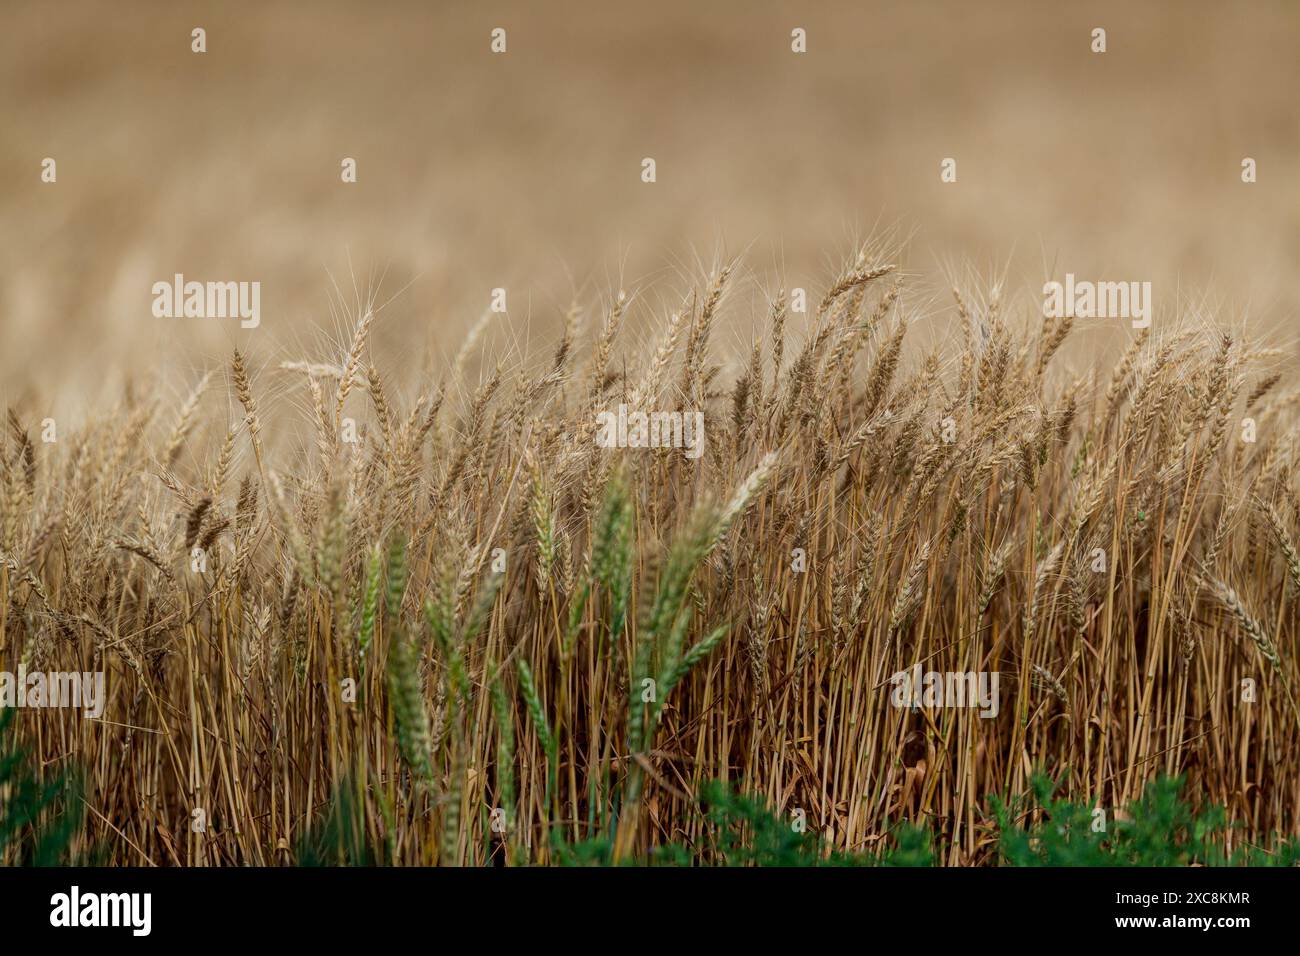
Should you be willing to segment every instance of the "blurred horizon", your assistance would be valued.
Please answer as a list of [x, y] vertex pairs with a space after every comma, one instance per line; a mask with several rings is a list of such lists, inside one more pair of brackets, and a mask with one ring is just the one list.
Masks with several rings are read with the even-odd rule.
[[[394, 4], [7, 3], [0, 52], [5, 137], [1, 140], [0, 365], [5, 400], [75, 408], [104, 399], [130, 374], [158, 374], [180, 391], [239, 345], [259, 368], [286, 359], [320, 359], [322, 346], [343, 339], [349, 309], [371, 289], [387, 305], [372, 342], [380, 361], [411, 374], [426, 348], [453, 356], [499, 286], [509, 289], [509, 313], [494, 348], [545, 348], [574, 292], [591, 306], [621, 287], [641, 295], [631, 341], [644, 340], [689, 277], [741, 252], [751, 281], [732, 301], [738, 324], [721, 337], [725, 348], [747, 340], [747, 301], [784, 283], [818, 295], [859, 241], [890, 231], [904, 247], [901, 266], [919, 278], [908, 299], [941, 336], [952, 312], [944, 284], [955, 274], [1002, 276], [1028, 307], [1046, 279], [1152, 281], [1158, 314], [1203, 313], [1291, 346], [1300, 296], [1300, 152], [1295, 115], [1300, 6], [1260, 1], [1229, 9], [1209, 2], [1100, 3], [1066, 8], [1029, 2], [822, 4], [806, 9], [763, 0], [743, 3]], [[179, 273], [198, 281], [260, 281], [262, 322], [155, 319], [150, 286]], [[1108, 348], [1128, 333], [1123, 323], [1091, 322], [1074, 348]], [[1257, 160], [1258, 183], [1241, 182], [1242, 157]], [[940, 182], [940, 160], [956, 158], [957, 182]], [[808, 53], [791, 53], [792, 28], [806, 29]], [[1092, 28], [1107, 30], [1107, 53], [1090, 52]], [[339, 181], [343, 158], [356, 158], [357, 183]], [[507, 30], [507, 52], [488, 50], [494, 27]], [[43, 158], [57, 160], [57, 183], [40, 182]], [[192, 28], [206, 29], [206, 53], [190, 52]], [[640, 182], [642, 158], [655, 158], [657, 182]]]

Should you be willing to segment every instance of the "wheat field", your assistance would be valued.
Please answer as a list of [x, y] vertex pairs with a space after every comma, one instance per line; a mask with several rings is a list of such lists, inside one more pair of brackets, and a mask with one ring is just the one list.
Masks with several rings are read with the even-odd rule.
[[[1088, 803], [1121, 808], [1156, 774], [1185, 774], [1197, 798], [1224, 804], [1242, 842], [1298, 831], [1300, 711], [1296, 711], [1299, 501], [1292, 481], [1300, 392], [1283, 380], [1276, 349], [1210, 323], [1168, 319], [1133, 334], [1113, 363], [1064, 358], [1072, 327], [988, 284], [952, 289], [960, 329], [935, 347], [907, 348], [916, 306], [894, 248], [869, 243], [798, 313], [777, 284], [755, 306], [739, 290], [742, 262], [722, 259], [663, 308], [630, 289], [574, 304], [545, 348], [494, 353], [474, 330], [455, 356], [403, 381], [370, 364], [369, 340], [384, 314], [371, 293], [351, 302], [352, 336], [337, 351], [287, 360], [238, 351], [200, 377], [177, 409], [142, 371], [115, 401], [47, 442], [23, 407], [10, 408], [4, 443], [0, 540], [0, 660], [30, 669], [106, 671], [109, 694], [100, 720], [52, 709], [29, 715], [26, 736], [44, 766], [84, 766], [86, 827], [77, 839], [117, 865], [273, 865], [297, 862], [303, 837], [345, 790], [359, 837], [393, 864], [547, 863], [553, 835], [573, 842], [611, 833], [616, 857], [634, 859], [662, 842], [701, 847], [698, 786], [723, 779], [759, 795], [784, 816], [799, 809], [829, 848], [868, 851], [904, 819], [931, 827], [941, 863], [990, 863], [989, 795], [1024, 793], [1036, 768]], [[890, 706], [890, 675], [920, 664], [928, 670], [1001, 674], [1001, 713]], [[703, 455], [676, 448], [603, 448], [595, 439], [597, 413], [618, 406], [705, 412]], [[734, 361], [717, 358], [717, 326], [754, 307], [752, 350]], [[630, 313], [650, 314], [655, 334], [639, 342], [624, 329]]]
[[[1300, 156], [1294, 119], [1300, 8], [1284, 0], [1103, 0], [1067, 7], [1015, 0], [524, 2], [265, 0], [254, 5], [9, 0], [0, 47], [0, 407], [0, 865], [50, 862], [135, 867], [889, 863], [961, 866], [1300, 861], [1300, 490], [1293, 478], [1300, 418], [1296, 334]], [[1134, 315], [1050, 309], [1046, 283], [1079, 280], [1144, 295]], [[30, 676], [73, 675], [100, 695], [49, 707], [13, 691]], [[184, 279], [207, 291], [191, 310]]]

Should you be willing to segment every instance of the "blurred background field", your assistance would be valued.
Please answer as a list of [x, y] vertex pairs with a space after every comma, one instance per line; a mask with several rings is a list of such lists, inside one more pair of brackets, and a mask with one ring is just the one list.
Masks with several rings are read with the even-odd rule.
[[[510, 316], [491, 335], [494, 349], [550, 341], [573, 294], [591, 302], [619, 287], [647, 290], [630, 317], [632, 341], [675, 300], [681, 276], [745, 250], [751, 296], [781, 284], [823, 289], [854, 240], [889, 227], [907, 241], [903, 264], [927, 275], [969, 263], [1033, 301], [1045, 276], [1153, 281], [1158, 310], [1205, 305], [1224, 320], [1278, 333], [1287, 345], [1300, 297], [1300, 141], [1296, 120], [1300, 7], [1293, 3], [691, 3], [6, 3], [0, 48], [0, 374], [5, 402], [68, 413], [117, 393], [126, 377], [159, 374], [178, 395], [240, 345], [259, 366], [307, 356], [344, 335], [332, 282], [351, 300], [353, 279], [391, 301], [371, 339], [380, 365], [416, 374], [426, 349], [453, 355], [498, 285], [509, 289]], [[243, 331], [234, 320], [154, 319], [149, 286], [178, 272], [190, 279], [262, 282], [262, 327]], [[941, 287], [909, 292], [927, 315], [920, 336], [944, 336], [952, 311]], [[1074, 349], [1102, 348], [1126, 335], [1122, 322], [1083, 322]], [[940, 184], [941, 158], [957, 158], [958, 183]], [[341, 158], [358, 160], [359, 183], [340, 183]], [[489, 53], [489, 31], [508, 30], [508, 53]], [[1108, 30], [1108, 53], [1089, 52], [1092, 27]], [[1258, 160], [1259, 183], [1240, 182], [1242, 157]], [[790, 30], [807, 29], [808, 54], [790, 53]], [[40, 161], [57, 159], [58, 184], [40, 183]], [[207, 53], [190, 53], [192, 27], [207, 29]], [[640, 182], [640, 160], [656, 158], [658, 182]], [[743, 324], [719, 336], [724, 348], [748, 338]]]

